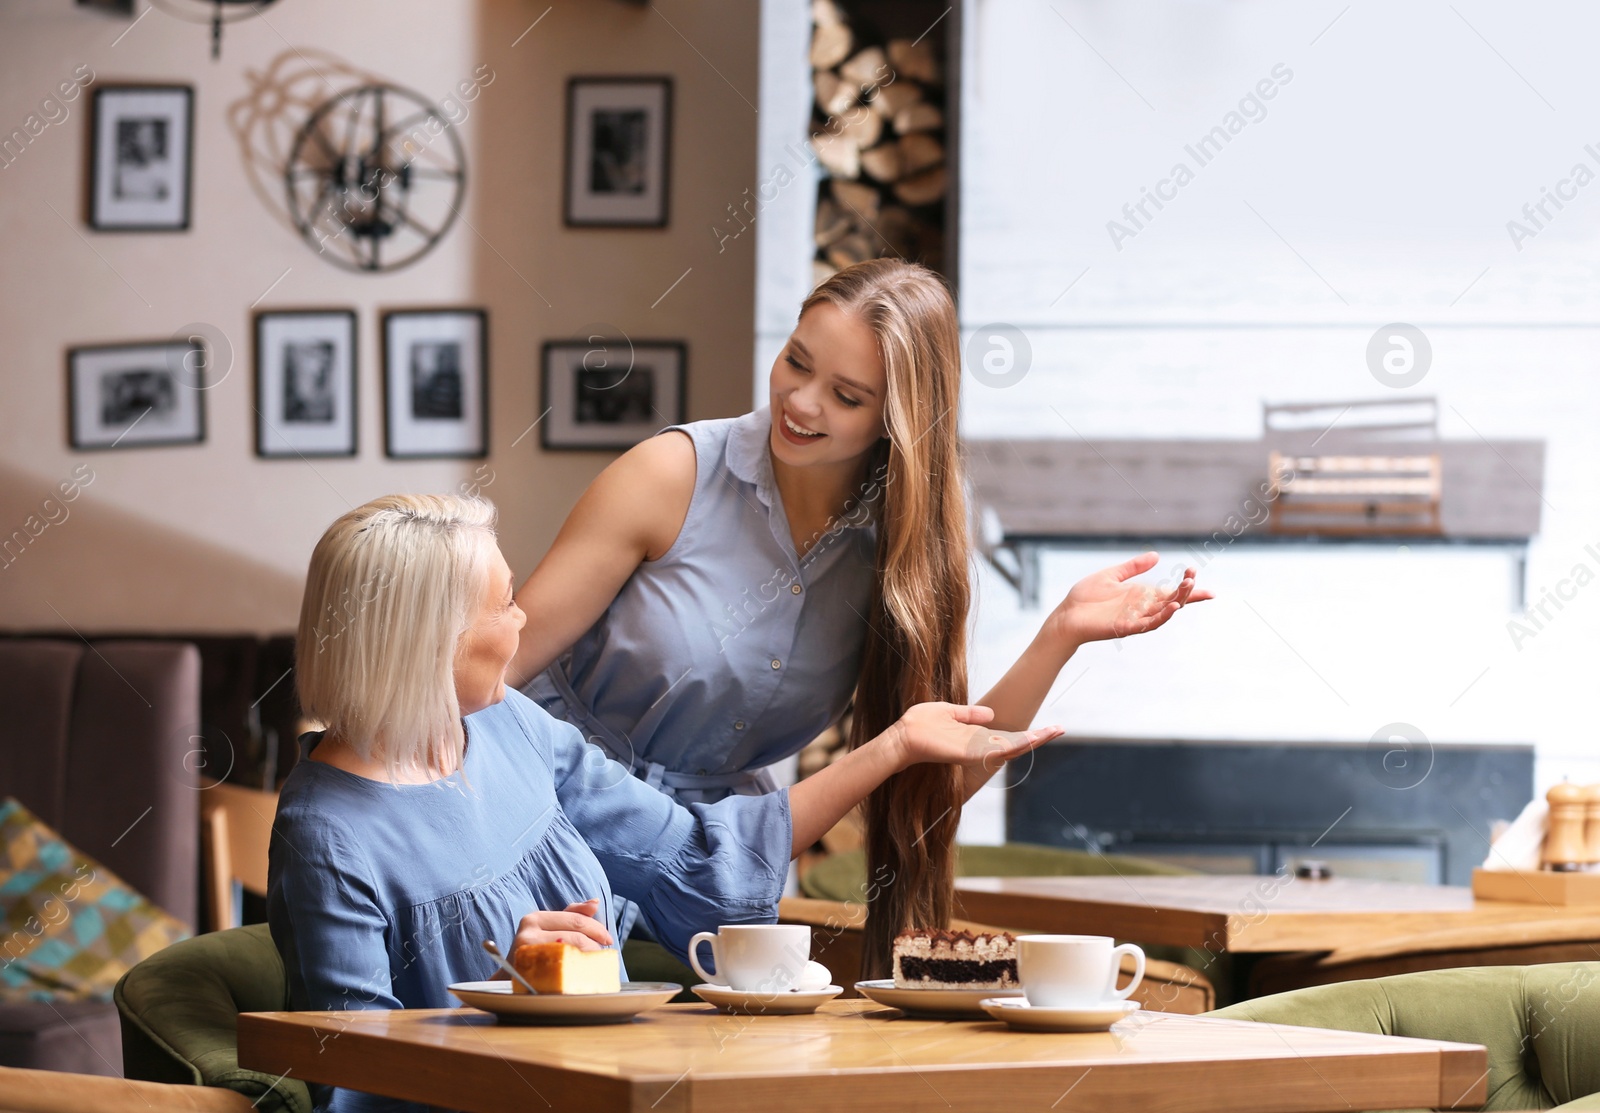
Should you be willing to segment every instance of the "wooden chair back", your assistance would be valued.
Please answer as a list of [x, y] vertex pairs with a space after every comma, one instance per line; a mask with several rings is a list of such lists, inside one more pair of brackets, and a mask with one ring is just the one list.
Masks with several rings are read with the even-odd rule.
[[1441, 534], [1442, 470], [1440, 454], [1412, 455], [1300, 455], [1270, 452], [1268, 475], [1278, 494], [1269, 519], [1273, 533], [1341, 535]]
[[239, 918], [234, 885], [237, 881], [242, 888], [264, 898], [267, 890], [268, 852], [272, 825], [277, 809], [277, 794], [223, 782], [210, 782], [200, 794], [203, 874], [210, 908], [209, 927], [214, 931], [237, 926]]

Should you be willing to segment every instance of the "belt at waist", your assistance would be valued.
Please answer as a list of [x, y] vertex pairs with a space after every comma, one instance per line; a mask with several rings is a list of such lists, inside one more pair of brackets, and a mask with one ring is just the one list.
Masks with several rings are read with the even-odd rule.
[[597, 745], [612, 759], [628, 767], [633, 774], [655, 788], [668, 791], [729, 789], [740, 795], [759, 794], [775, 790], [776, 784], [765, 768], [710, 774], [677, 771], [637, 754], [631, 742], [599, 719], [576, 693], [558, 660], [550, 665], [541, 676], [549, 681], [573, 718], [582, 721], [573, 723], [584, 730], [589, 741]]

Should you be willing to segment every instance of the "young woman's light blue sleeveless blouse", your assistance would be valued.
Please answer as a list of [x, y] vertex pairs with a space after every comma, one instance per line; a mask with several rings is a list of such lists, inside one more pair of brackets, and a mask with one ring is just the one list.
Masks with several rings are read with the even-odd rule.
[[697, 460], [695, 489], [685, 521], [673, 546], [658, 559], [640, 565], [599, 620], [564, 655], [521, 689], [554, 716], [567, 721], [641, 778], [685, 803], [710, 803], [731, 794], [756, 795], [775, 787], [765, 767], [796, 753], [842, 715], [856, 684], [874, 575], [876, 503], [868, 497], [798, 557], [770, 464], [770, 414], [763, 410], [734, 419], [712, 420], [674, 427], [694, 440]]

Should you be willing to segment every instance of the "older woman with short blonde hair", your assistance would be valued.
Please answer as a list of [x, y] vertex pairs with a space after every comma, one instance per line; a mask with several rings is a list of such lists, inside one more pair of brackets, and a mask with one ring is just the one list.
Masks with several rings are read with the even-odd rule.
[[[1008, 760], [1057, 735], [1057, 728], [1018, 733], [987, 731], [988, 708], [943, 704], [918, 704], [877, 737], [788, 791], [684, 806], [653, 789], [504, 682], [526, 618], [514, 600], [512, 574], [495, 542], [493, 506], [475, 498], [394, 495], [375, 500], [337, 519], [314, 548], [302, 609], [296, 656], [297, 682], [304, 711], [327, 726], [302, 738], [303, 758], [284, 783], [272, 837], [268, 922], [286, 964], [292, 1008], [315, 1010], [452, 1006], [447, 985], [489, 976], [493, 968], [480, 943], [491, 939], [506, 953], [519, 943], [560, 939], [589, 950], [612, 943], [619, 897], [635, 902], [655, 937], [681, 957], [692, 934], [726, 923], [773, 922], [789, 861], [892, 774], [919, 762], [972, 763]], [[364, 1097], [336, 1090], [330, 1109], [356, 1108]]]

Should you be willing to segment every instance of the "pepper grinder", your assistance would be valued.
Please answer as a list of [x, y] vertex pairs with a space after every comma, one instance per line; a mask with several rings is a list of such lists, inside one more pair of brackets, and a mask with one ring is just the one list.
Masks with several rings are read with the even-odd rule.
[[1585, 812], [1586, 816], [1585, 833], [1587, 870], [1600, 872], [1600, 783], [1587, 785], [1585, 789], [1586, 801]]
[[1545, 869], [1564, 872], [1581, 870], [1589, 858], [1586, 827], [1589, 793], [1585, 788], [1563, 781], [1548, 790], [1549, 823], [1543, 851], [1543, 865]]

